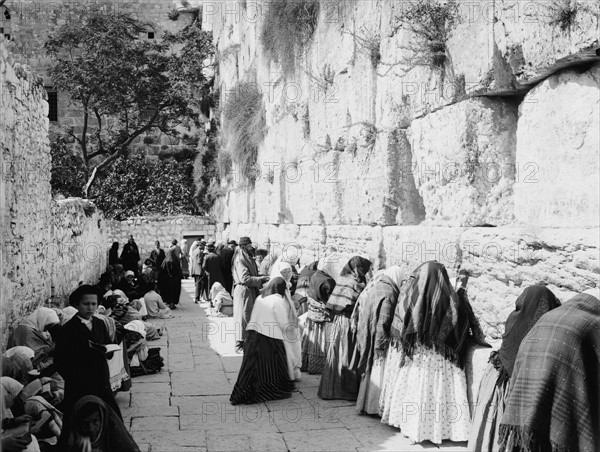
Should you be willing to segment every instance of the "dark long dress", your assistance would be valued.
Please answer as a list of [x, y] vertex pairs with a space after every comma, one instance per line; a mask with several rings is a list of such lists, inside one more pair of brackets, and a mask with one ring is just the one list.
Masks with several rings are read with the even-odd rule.
[[[60, 374], [65, 379], [65, 396], [61, 407], [65, 420], [69, 420], [73, 409], [77, 401], [82, 397], [88, 395], [94, 395], [100, 398], [116, 412], [120, 418], [121, 414], [110, 387], [108, 363], [105, 355], [89, 347], [89, 341], [104, 345], [113, 343], [103, 320], [92, 316], [92, 328], [91, 332], [81, 321], [76, 314], [72, 319], [67, 322], [56, 336], [56, 345], [54, 361]], [[63, 424], [63, 430], [67, 429]]]
[[181, 291], [181, 281], [183, 277], [179, 259], [176, 256], [175, 248], [171, 248], [167, 254], [158, 277], [159, 288], [164, 302], [168, 304], [178, 304], [179, 302]]
[[288, 398], [294, 389], [294, 385], [288, 376], [286, 354], [283, 341], [265, 336], [253, 330], [248, 330], [244, 344], [244, 353], [239, 375], [231, 396], [230, 400], [233, 405], [242, 404], [250, 404], [273, 400]]
[[123, 247], [121, 255], [122, 264], [125, 271], [130, 270], [134, 272], [137, 276], [139, 270], [138, 267], [138, 261], [140, 260], [140, 256], [137, 244], [128, 242]]

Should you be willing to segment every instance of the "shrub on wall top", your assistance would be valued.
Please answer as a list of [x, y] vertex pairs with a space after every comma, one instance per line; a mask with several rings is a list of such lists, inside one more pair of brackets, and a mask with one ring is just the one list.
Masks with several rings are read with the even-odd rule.
[[269, 3], [269, 10], [265, 18], [260, 37], [262, 46], [267, 56], [281, 65], [285, 73], [292, 73], [295, 68], [295, 63], [302, 49], [308, 42], [312, 36], [317, 26], [319, 11], [319, 0], [275, 0]]

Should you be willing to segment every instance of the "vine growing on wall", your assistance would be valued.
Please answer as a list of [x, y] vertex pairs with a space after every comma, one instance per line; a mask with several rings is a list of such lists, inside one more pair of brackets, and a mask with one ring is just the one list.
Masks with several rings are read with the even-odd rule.
[[268, 3], [269, 10], [266, 15], [261, 32], [260, 41], [266, 55], [281, 66], [285, 74], [292, 74], [295, 70], [297, 61], [300, 57], [302, 52], [312, 37], [317, 26], [320, 6], [318, 0], [275, 0]]

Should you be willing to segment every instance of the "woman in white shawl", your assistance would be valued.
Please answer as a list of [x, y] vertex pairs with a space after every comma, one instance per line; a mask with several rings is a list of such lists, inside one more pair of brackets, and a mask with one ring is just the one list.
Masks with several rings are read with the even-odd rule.
[[298, 322], [297, 309], [293, 301], [290, 293], [291, 281], [293, 275], [293, 271], [291, 265], [280, 258], [274, 264], [271, 269], [270, 280], [280, 277], [286, 281], [286, 289], [284, 298], [287, 302], [287, 317], [288, 319], [284, 333], [284, 342], [287, 358], [289, 375], [291, 380], [299, 380], [301, 376], [300, 368], [302, 364], [301, 347], [301, 333]]

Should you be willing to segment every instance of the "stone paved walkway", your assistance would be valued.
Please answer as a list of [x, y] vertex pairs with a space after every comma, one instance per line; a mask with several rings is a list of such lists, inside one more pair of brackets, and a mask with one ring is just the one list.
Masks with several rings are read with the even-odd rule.
[[[316, 396], [320, 377], [303, 374], [302, 382], [296, 383], [297, 390], [290, 399], [245, 406], [232, 406], [228, 400], [236, 380], [242, 357], [234, 352], [233, 318], [206, 317], [208, 309], [193, 304], [193, 282], [187, 279], [183, 284], [180, 308], [174, 311], [176, 318], [156, 322], [156, 326], [165, 326], [165, 332], [161, 340], [149, 343], [150, 347], [161, 347], [161, 354], [165, 359], [165, 368], [158, 374], [134, 378], [132, 392], [118, 393], [117, 398], [128, 427], [143, 452], [263, 451], [368, 451], [375, 450], [398, 451], [435, 450], [438, 446], [428, 442], [414, 445], [396, 429], [380, 423], [378, 417], [355, 415], [353, 403], [345, 401], [323, 401]], [[447, 442], [439, 447], [444, 450], [466, 450], [466, 444]]]

